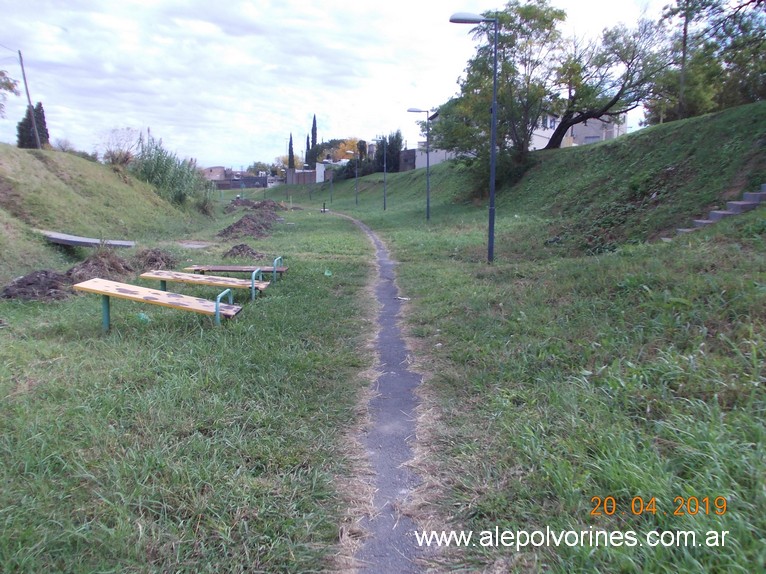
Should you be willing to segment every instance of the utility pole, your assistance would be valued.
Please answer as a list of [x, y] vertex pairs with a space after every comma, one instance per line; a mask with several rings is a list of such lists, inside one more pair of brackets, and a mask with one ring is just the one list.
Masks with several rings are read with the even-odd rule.
[[33, 126], [37, 149], [42, 149], [39, 133], [35, 116], [34, 108], [32, 104], [29, 92], [23, 61], [22, 54], [20, 50], [18, 50], [19, 59], [21, 67], [23, 80], [25, 88], [28, 104]]

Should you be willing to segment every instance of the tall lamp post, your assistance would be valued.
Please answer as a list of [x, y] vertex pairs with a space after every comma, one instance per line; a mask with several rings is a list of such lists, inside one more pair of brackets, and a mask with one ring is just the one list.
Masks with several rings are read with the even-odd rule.
[[353, 150], [347, 150], [346, 153], [349, 154], [353, 154], [356, 160], [355, 167], [355, 205], [358, 205], [358, 178], [359, 156], [359, 150], [351, 151]]
[[488, 252], [487, 261], [491, 264], [494, 259], [494, 235], [495, 213], [495, 185], [496, 163], [497, 86], [497, 48], [499, 21], [497, 17], [488, 18], [473, 13], [454, 13], [450, 18], [450, 23], [465, 24], [478, 24], [491, 21], [494, 25], [493, 66], [493, 88], [491, 116], [490, 156], [489, 207], [488, 240]]
[[387, 186], [386, 182], [387, 166], [387, 148], [386, 150], [387, 142], [387, 137], [382, 137], [374, 141], [378, 143], [383, 142], [384, 178], [383, 203], [383, 210], [386, 211], [387, 199]]
[[426, 113], [426, 134], [427, 138], [426, 141], [427, 163], [427, 174], [426, 213], [426, 218], [428, 222], [430, 219], [430, 136], [429, 117], [430, 111], [418, 108], [410, 108], [406, 111], [414, 113]]

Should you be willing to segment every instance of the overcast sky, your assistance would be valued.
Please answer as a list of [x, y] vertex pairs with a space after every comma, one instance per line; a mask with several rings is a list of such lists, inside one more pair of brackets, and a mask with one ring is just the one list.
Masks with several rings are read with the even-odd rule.
[[[99, 150], [111, 130], [127, 127], [150, 131], [181, 158], [196, 158], [201, 167], [221, 165], [238, 169], [257, 161], [272, 162], [287, 151], [287, 140], [292, 132], [295, 152], [302, 154], [316, 114], [319, 141], [350, 137], [368, 140], [400, 130], [411, 148], [420, 138], [416, 122], [425, 115], [406, 113], [409, 107], [434, 108], [458, 92], [457, 82], [476, 46], [470, 35], [471, 26], [448, 23], [453, 12], [483, 12], [503, 7], [504, 1], [480, 0], [319, 0], [261, 0], [216, 2], [189, 0], [0, 0], [0, 67], [20, 83], [22, 97], [8, 96], [5, 118], [0, 118], [0, 142], [16, 144], [16, 124], [23, 118], [26, 105], [17, 50], [22, 51], [32, 102], [42, 101], [51, 140], [67, 140], [78, 149], [89, 152]], [[568, 11], [567, 29], [582, 37], [621, 22], [633, 26], [643, 11], [655, 19], [665, 0], [552, 0], [552, 4]], [[629, 121], [629, 129], [636, 129], [638, 121]]]

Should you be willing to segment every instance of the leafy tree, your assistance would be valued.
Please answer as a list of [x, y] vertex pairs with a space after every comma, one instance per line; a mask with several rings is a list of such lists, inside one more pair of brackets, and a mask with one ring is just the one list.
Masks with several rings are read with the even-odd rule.
[[49, 146], [49, 133], [46, 124], [44, 110], [41, 102], [38, 102], [32, 111], [28, 106], [26, 111], [25, 116], [17, 125], [17, 147], [27, 149], [37, 149], [37, 139], [35, 135], [35, 125], [41, 146]]
[[385, 155], [385, 167], [388, 172], [398, 172], [400, 163], [400, 155], [403, 148], [403, 139], [400, 129], [388, 136], [381, 139], [375, 149], [374, 161], [374, 170], [381, 173], [384, 169], [384, 153]]
[[6, 71], [0, 69], [0, 118], [5, 117], [5, 103], [8, 93], [19, 96], [19, 93], [17, 88], [18, 82], [9, 77]]
[[670, 48], [673, 66], [656, 78], [653, 92], [646, 104], [645, 123], [654, 124], [692, 116], [766, 99], [766, 2], [759, 0], [732, 4], [723, 0], [676, 0], [676, 4], [666, 7], [663, 21], [668, 24], [678, 23]]
[[295, 169], [295, 158], [293, 148], [293, 143], [292, 134], [290, 134], [288, 152], [288, 169]]
[[[605, 116], [618, 117], [638, 106], [650, 91], [654, 74], [666, 65], [661, 46], [659, 25], [640, 21], [635, 31], [620, 27], [604, 31], [600, 42], [563, 41], [558, 28], [565, 18], [565, 12], [551, 6], [547, 0], [532, 0], [524, 4], [517, 0], [510, 0], [501, 13], [484, 15], [498, 19], [497, 169], [500, 181], [526, 164], [532, 134], [540, 126], [543, 115], [554, 114], [560, 119], [546, 148], [559, 148], [568, 130], [576, 124]], [[460, 95], [439, 107], [439, 120], [432, 125], [432, 137], [435, 147], [452, 150], [482, 170], [489, 164], [488, 132], [491, 112], [494, 22], [483, 22], [472, 31], [480, 44], [474, 57], [469, 61], [465, 76], [460, 83]]]
[[660, 26], [647, 20], [641, 20], [635, 29], [630, 30], [621, 25], [603, 32], [600, 46], [592, 43], [581, 50], [575, 42], [565, 55], [558, 69], [558, 93], [552, 100], [550, 110], [559, 116], [559, 121], [545, 149], [559, 148], [569, 128], [579, 123], [606, 116], [617, 119], [637, 107], [651, 94], [654, 78], [668, 66], [667, 52], [664, 48], [664, 37]]
[[360, 160], [364, 160], [367, 156], [367, 142], [364, 140], [358, 140], [357, 143], [357, 150]]

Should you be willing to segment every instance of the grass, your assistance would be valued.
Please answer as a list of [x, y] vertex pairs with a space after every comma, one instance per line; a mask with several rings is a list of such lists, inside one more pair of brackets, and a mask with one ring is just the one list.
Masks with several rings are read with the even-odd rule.
[[[112, 303], [113, 332], [105, 338], [99, 332], [99, 299], [85, 295], [58, 304], [2, 302], [2, 316], [7, 326], [0, 331], [0, 376], [1, 384], [0, 449], [2, 482], [0, 560], [6, 571], [128, 572], [317, 571], [327, 566], [337, 539], [342, 510], [333, 477], [348, 472], [340, 428], [351, 426], [361, 381], [356, 374], [369, 365], [360, 347], [367, 332], [365, 302], [359, 298], [370, 271], [370, 246], [349, 224], [295, 212], [289, 222], [258, 248], [285, 253], [300, 229], [301, 250], [289, 249], [290, 274], [219, 329], [208, 318], [120, 301]], [[331, 263], [319, 263], [323, 255], [342, 244], [342, 256]], [[210, 298], [209, 288], [183, 291]]]
[[[254, 244], [260, 252], [285, 255], [291, 272], [239, 317], [216, 330], [207, 318], [115, 301], [112, 335], [101, 337], [97, 298], [85, 296], [50, 304], [0, 301], [0, 449], [2, 481], [0, 561], [10, 571], [232, 571], [311, 572], [332, 564], [346, 505], [336, 479], [353, 473], [342, 433], [358, 423], [355, 407], [370, 360], [363, 342], [371, 331], [365, 287], [371, 271], [372, 247], [349, 221], [318, 212], [321, 205], [359, 217], [385, 239], [398, 263], [396, 280], [409, 303], [405, 323], [419, 370], [427, 373], [418, 430], [418, 469], [424, 481], [412, 511], [437, 529], [586, 530], [728, 532], [724, 547], [568, 546], [457, 548], [434, 555], [437, 571], [592, 572], [751, 572], [766, 568], [766, 514], [764, 428], [766, 365], [766, 222], [762, 208], [668, 243], [653, 240], [735, 194], [765, 183], [763, 140], [766, 108], [761, 104], [714, 117], [657, 127], [614, 142], [545, 154], [519, 185], [499, 190], [495, 265], [486, 265], [486, 207], [479, 198], [482, 184], [458, 166], [438, 165], [431, 171], [431, 222], [425, 222], [425, 174], [421, 171], [387, 175], [388, 210], [383, 211], [381, 174], [360, 179], [357, 206], [353, 180], [326, 186], [277, 188], [266, 193], [274, 199], [291, 198], [306, 209], [289, 213], [271, 237]], [[228, 245], [218, 242], [202, 252], [173, 247], [184, 264], [217, 261]], [[192, 238], [208, 240], [239, 215], [199, 221]], [[709, 499], [709, 511], [675, 515], [677, 497]], [[174, 236], [167, 229], [144, 232], [143, 242], [164, 242]], [[611, 218], [632, 193], [634, 207]], [[608, 515], [602, 503], [613, 496], [617, 512]], [[726, 513], [716, 513], [719, 497], [726, 498]], [[8, 218], [17, 233], [27, 233], [23, 224]], [[643, 513], [630, 512], [640, 496]]]

